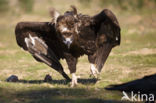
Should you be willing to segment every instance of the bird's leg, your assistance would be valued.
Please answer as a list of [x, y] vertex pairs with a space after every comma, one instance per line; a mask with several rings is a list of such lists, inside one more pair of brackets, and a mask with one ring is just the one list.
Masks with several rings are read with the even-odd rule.
[[94, 55], [88, 55], [88, 59], [90, 63], [90, 69], [91, 73], [90, 76], [95, 76], [93, 77], [98, 78], [99, 72], [95, 65], [96, 53], [92, 54]]
[[80, 76], [76, 76], [75, 73], [72, 73], [72, 76], [71, 87], [73, 87], [77, 85], [77, 79], [81, 77]]
[[98, 78], [99, 73], [100, 74], [98, 70], [97, 69], [94, 64], [91, 63], [90, 66], [91, 75], [92, 75], [96, 78]]
[[65, 55], [65, 58], [68, 65], [68, 67], [72, 76], [71, 87], [75, 87], [73, 86], [77, 85], [77, 79], [80, 77], [75, 75], [76, 71], [77, 58], [73, 57], [71, 54], [67, 53], [63, 54]]

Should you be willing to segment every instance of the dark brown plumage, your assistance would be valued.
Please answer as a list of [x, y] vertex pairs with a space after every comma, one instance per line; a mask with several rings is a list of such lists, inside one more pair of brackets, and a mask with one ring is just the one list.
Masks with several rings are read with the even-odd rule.
[[[17, 24], [15, 32], [18, 45], [31, 53], [37, 60], [45, 63], [56, 70], [63, 75], [66, 79], [70, 80], [70, 78], [64, 73], [63, 68], [58, 60], [62, 59], [66, 59], [70, 73], [75, 73], [76, 69], [77, 59], [81, 56], [85, 54], [88, 55], [89, 62], [96, 65], [97, 70], [100, 72], [112, 48], [120, 44], [120, 27], [118, 22], [115, 16], [110, 10], [106, 9], [105, 9], [101, 12], [93, 17], [86, 15], [81, 14], [77, 14], [77, 10], [73, 5], [72, 8], [73, 10], [65, 12], [62, 16], [54, 9], [50, 12], [53, 19], [52, 22], [21, 22]], [[75, 76], [75, 84], [77, 83], [77, 79], [74, 74], [72, 79], [72, 81]]]
[[[70, 80], [70, 79], [65, 73], [63, 70], [63, 68], [59, 61], [59, 59], [64, 58], [64, 54], [63, 53], [67, 50], [64, 44], [60, 42], [56, 35], [56, 30], [55, 32], [54, 26], [49, 25], [48, 22], [21, 22], [17, 24], [15, 31], [16, 36], [17, 44], [25, 50], [30, 52], [34, 58], [38, 61], [43, 62], [56, 70], [60, 73], [68, 80]], [[35, 45], [32, 44], [32, 42], [28, 42], [29, 48], [27, 45], [25, 40], [28, 38], [30, 39], [32, 37], [37, 37], [39, 38], [35, 40]]]

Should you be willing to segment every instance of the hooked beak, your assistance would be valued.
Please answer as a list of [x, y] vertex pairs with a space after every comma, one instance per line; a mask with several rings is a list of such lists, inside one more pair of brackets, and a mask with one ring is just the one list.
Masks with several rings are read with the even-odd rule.
[[71, 43], [68, 41], [67, 40], [67, 44], [68, 50], [70, 47]]
[[64, 43], [65, 44], [66, 44], [69, 50], [71, 43], [72, 45], [73, 40], [71, 38], [67, 38], [63, 41]]

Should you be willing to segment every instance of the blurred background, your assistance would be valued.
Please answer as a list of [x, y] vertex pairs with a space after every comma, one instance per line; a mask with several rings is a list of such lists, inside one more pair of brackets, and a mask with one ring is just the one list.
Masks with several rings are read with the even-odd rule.
[[[105, 102], [105, 100], [112, 100], [117, 101], [121, 99], [122, 94], [115, 92], [109, 92], [103, 89], [107, 86], [111, 84], [118, 84], [144, 77], [146, 75], [151, 75], [156, 73], [156, 0], [0, 0], [0, 92], [0, 103], [19, 103], [23, 102], [27, 103], [31, 102], [32, 103], [37, 102], [46, 103], [67, 101], [88, 102], [94, 102], [98, 101]], [[67, 10], [70, 10], [70, 5], [74, 5], [78, 8], [78, 13], [86, 14], [92, 16], [98, 13], [106, 8], [111, 10], [117, 17], [121, 27], [121, 45], [113, 49], [102, 71], [100, 76], [101, 80], [95, 83], [87, 82], [90, 72], [90, 67], [86, 56], [80, 57], [77, 67], [77, 74], [87, 80], [84, 82], [80, 82], [78, 86], [74, 88], [70, 88], [68, 84], [64, 85], [60, 80], [64, 79], [57, 72], [45, 65], [37, 62], [33, 59], [31, 55], [24, 51], [19, 48], [16, 43], [14, 30], [17, 23], [21, 21], [51, 21], [51, 17], [49, 15], [49, 8], [53, 7], [61, 13], [63, 13]], [[17, 83], [10, 83], [4, 82], [8, 77], [13, 74], [18, 76], [21, 82]], [[52, 83], [41, 83], [46, 74], [50, 74], [52, 78], [59, 81]], [[69, 74], [68, 68], [64, 60], [61, 60], [66, 72]]]

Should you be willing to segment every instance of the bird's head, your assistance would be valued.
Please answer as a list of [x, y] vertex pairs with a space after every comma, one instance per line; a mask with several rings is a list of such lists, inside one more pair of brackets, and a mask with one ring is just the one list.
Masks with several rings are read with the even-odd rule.
[[73, 42], [75, 38], [75, 37], [78, 33], [78, 21], [77, 14], [77, 10], [74, 6], [70, 6], [72, 7], [72, 10], [71, 11], [67, 11], [62, 15], [54, 9], [53, 8], [50, 12], [52, 17], [52, 22], [55, 26], [55, 28], [63, 43], [68, 46], [69, 49], [70, 47], [70, 46]]

